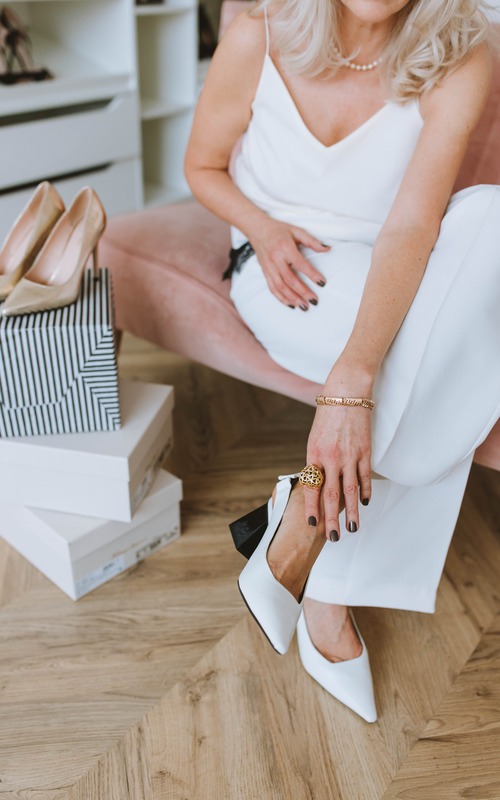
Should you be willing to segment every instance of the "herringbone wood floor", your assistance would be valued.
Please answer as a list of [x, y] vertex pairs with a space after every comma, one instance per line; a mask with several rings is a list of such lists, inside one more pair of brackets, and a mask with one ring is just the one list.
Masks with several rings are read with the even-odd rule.
[[374, 726], [365, 723], [326, 694], [301, 670], [295, 644], [284, 658], [273, 652], [245, 611], [234, 582], [244, 562], [232, 547], [226, 523], [267, 499], [277, 474], [301, 467], [311, 411], [293, 402], [243, 385], [127, 337], [120, 361], [123, 376], [175, 384], [177, 403], [175, 414], [176, 448], [168, 466], [185, 480], [182, 539], [74, 603], [5, 543], [0, 541], [0, 799], [5, 800], [316, 800], [500, 800], [500, 474], [474, 465], [439, 592], [436, 615], [363, 608], [356, 613], [370, 652], [381, 718]]

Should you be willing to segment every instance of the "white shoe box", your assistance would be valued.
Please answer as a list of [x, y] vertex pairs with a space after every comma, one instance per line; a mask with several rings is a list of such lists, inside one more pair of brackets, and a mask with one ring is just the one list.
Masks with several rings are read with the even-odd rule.
[[118, 521], [129, 522], [150, 488], [162, 462], [172, 447], [172, 411], [174, 403], [173, 387], [120, 380], [120, 393], [122, 426], [119, 430], [106, 432], [47, 435], [0, 440], [0, 504], [9, 503]]
[[161, 469], [149, 493], [144, 500], [131, 523], [126, 523], [5, 504], [1, 509], [1, 535], [7, 542], [68, 595], [76, 600], [176, 539], [180, 537], [180, 501], [182, 497], [182, 481]]

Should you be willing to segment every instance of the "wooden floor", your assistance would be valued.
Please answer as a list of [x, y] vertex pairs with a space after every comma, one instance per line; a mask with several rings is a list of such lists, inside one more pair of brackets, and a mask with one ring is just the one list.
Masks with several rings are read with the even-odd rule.
[[356, 615], [370, 652], [380, 715], [378, 724], [368, 725], [324, 692], [300, 667], [295, 641], [286, 657], [275, 655], [244, 608], [235, 583], [244, 561], [233, 548], [226, 523], [267, 500], [277, 474], [301, 468], [312, 411], [297, 403], [245, 386], [128, 337], [121, 355], [121, 373], [134, 378], [174, 384], [177, 401], [175, 416], [176, 446], [168, 466], [184, 479], [183, 532], [181, 539], [74, 603], [0, 539], [0, 796], [1, 800], [286, 800], [500, 800], [500, 474], [474, 465], [441, 584], [436, 615], [363, 608]]

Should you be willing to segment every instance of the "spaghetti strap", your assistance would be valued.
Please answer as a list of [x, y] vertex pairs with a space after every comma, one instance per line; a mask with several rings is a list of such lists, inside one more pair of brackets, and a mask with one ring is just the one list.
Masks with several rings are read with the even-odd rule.
[[265, 29], [266, 31], [266, 55], [269, 55], [270, 40], [269, 27], [267, 8], [265, 5], [264, 10]]

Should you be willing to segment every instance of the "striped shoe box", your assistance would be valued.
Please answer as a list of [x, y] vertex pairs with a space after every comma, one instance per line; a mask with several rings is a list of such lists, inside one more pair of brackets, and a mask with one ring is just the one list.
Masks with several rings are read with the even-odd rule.
[[12, 317], [0, 317], [0, 438], [63, 433], [118, 430], [121, 426], [114, 324], [113, 296], [110, 270], [103, 268], [97, 281], [90, 270], [85, 269], [80, 296], [76, 302], [63, 308]]

